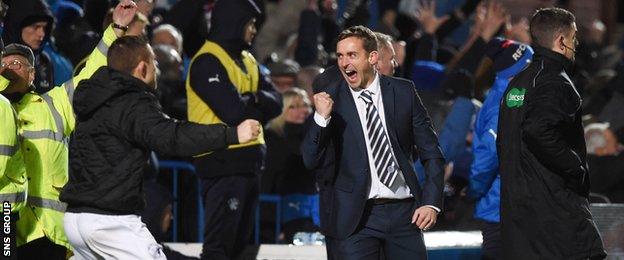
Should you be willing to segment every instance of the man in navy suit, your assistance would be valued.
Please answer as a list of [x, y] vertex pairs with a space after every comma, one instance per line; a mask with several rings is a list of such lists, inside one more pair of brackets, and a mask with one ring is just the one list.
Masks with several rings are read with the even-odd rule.
[[[382, 249], [386, 259], [427, 259], [421, 230], [426, 230], [434, 225], [442, 204], [443, 176], [444, 161], [433, 127], [412, 82], [378, 74], [374, 68], [378, 61], [377, 41], [373, 32], [363, 26], [355, 26], [341, 32], [337, 46], [338, 68], [345, 80], [340, 84], [330, 84], [321, 92], [314, 95], [316, 112], [302, 145], [304, 162], [309, 169], [317, 169], [333, 164], [333, 171], [322, 171], [332, 177], [322, 179], [329, 184], [321, 199], [321, 229], [332, 241], [336, 259], [378, 259]], [[426, 179], [422, 188], [418, 184], [417, 178], [412, 166], [415, 151], [426, 168]]]

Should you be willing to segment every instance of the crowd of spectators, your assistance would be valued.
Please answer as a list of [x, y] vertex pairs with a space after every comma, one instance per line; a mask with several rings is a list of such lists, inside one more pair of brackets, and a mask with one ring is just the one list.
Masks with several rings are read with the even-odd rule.
[[[386, 59], [392, 64], [389, 74], [413, 81], [438, 133], [447, 164], [445, 192], [446, 201], [440, 220], [434, 230], [469, 230], [479, 228], [473, 216], [474, 198], [470, 198], [471, 165], [473, 161], [472, 143], [475, 117], [495, 82], [496, 73], [508, 67], [507, 59], [514, 54], [503, 51], [506, 39], [518, 44], [531, 45], [527, 19], [537, 8], [555, 6], [570, 10], [577, 16], [579, 46], [576, 50], [576, 65], [570, 74], [583, 100], [584, 121], [593, 198], [624, 204], [624, 114], [620, 111], [624, 105], [624, 8], [615, 0], [589, 1], [574, 0], [526, 1], [500, 0], [454, 0], [449, 1], [387, 0], [248, 0], [259, 7], [261, 14], [256, 23], [258, 31], [251, 50], [260, 65], [260, 74], [269, 78], [275, 90], [281, 94], [283, 106], [280, 115], [265, 124], [266, 156], [260, 177], [260, 193], [282, 195], [282, 228], [279, 242], [274, 240], [273, 228], [275, 217], [270, 205], [262, 203], [261, 228], [261, 242], [290, 243], [296, 231], [318, 232], [318, 188], [314, 173], [304, 168], [299, 147], [304, 134], [306, 119], [313, 113], [311, 99], [315, 89], [314, 78], [336, 63], [336, 42], [339, 31], [353, 25], [364, 25], [384, 35], [378, 37], [387, 43]], [[113, 0], [9, 0], [2, 35], [5, 44], [18, 43], [28, 45], [34, 53], [36, 91], [42, 93], [71, 79], [84, 67], [88, 56], [98, 43], [112, 19]], [[138, 12], [125, 35], [141, 35], [148, 38], [156, 56], [159, 72], [157, 93], [164, 110], [172, 118], [186, 120], [189, 114], [185, 84], [189, 79], [189, 65], [209, 34], [216, 0], [136, 0]], [[170, 185], [169, 174], [146, 174], [147, 206], [144, 218], [158, 240], [166, 240], [172, 198], [163, 187]], [[194, 189], [183, 189], [179, 195], [181, 212], [180, 240], [192, 240], [196, 235], [196, 215]], [[193, 186], [194, 179], [186, 176], [180, 185]], [[151, 162], [157, 172], [157, 158]], [[414, 162], [416, 170], [422, 167]]]

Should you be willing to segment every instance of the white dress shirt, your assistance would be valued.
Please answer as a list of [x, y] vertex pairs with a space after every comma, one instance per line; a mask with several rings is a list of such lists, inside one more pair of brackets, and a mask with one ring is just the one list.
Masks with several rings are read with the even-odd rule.
[[[351, 88], [349, 88], [356, 106], [366, 144], [371, 180], [371, 185], [369, 188], [369, 193], [368, 198], [378, 198], [403, 199], [413, 197], [406, 183], [395, 192], [392, 191], [379, 180], [378, 172], [375, 166], [374, 159], [370, 142], [367, 132], [366, 121], [366, 104], [359, 96], [362, 92], [362, 90], [356, 91]], [[377, 109], [384, 129], [386, 132], [388, 140], [390, 139], [389, 133], [386, 125], [384, 109], [380, 85], [379, 82], [379, 75], [377, 74], [371, 84], [365, 89], [372, 93], [371, 97], [374, 105]], [[322, 123], [328, 123], [330, 120], [325, 120], [322, 116], [315, 114], [315, 121], [321, 126], [327, 125]], [[317, 122], [321, 119], [328, 122]], [[394, 156], [394, 151], [391, 150]]]
[[[380, 181], [377, 170], [374, 164], [374, 159], [370, 142], [367, 132], [366, 121], [366, 104], [359, 96], [362, 92], [362, 90], [356, 91], [349, 87], [349, 89], [355, 102], [363, 133], [365, 138], [371, 178], [371, 185], [368, 197], [369, 199], [376, 198], [403, 199], [413, 197], [410, 191], [409, 187], [406, 183], [395, 192], [391, 190]], [[373, 81], [366, 89], [372, 93], [372, 99], [373, 103], [377, 109], [384, 129], [386, 132], [388, 140], [390, 139], [389, 132], [386, 125], [385, 115], [379, 77], [377, 73]], [[317, 124], [322, 127], [326, 127], [329, 123], [331, 118], [326, 119], [315, 111], [314, 119]], [[426, 205], [439, 212], [441, 211], [437, 207]], [[393, 148], [391, 150], [394, 156]]]

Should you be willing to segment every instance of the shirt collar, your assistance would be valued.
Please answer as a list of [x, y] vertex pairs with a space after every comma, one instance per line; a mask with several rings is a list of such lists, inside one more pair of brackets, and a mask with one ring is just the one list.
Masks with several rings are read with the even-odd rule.
[[[371, 83], [365, 90], [366, 90], [372, 93], [372, 95], [373, 99], [374, 99], [379, 96], [380, 90], [380, 84], [379, 73], [375, 71], [375, 77], [373, 81]], [[362, 90], [353, 90], [350, 86], [349, 89], [353, 95], [353, 96], [357, 98], [361, 94]]]

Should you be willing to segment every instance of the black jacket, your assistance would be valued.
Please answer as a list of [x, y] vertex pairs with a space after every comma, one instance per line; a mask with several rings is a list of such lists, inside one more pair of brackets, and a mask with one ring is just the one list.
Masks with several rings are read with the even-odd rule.
[[541, 47], [534, 47], [533, 62], [510, 82], [501, 102], [498, 127], [497, 148], [500, 163], [501, 181], [501, 220], [505, 259], [582, 259], [605, 254], [600, 235], [592, 219], [587, 198], [589, 189], [589, 178], [587, 170], [584, 134], [581, 117], [581, 98], [567, 73], [572, 65], [570, 61], [562, 55]]
[[[259, 120], [263, 125], [281, 113], [282, 107], [281, 97], [277, 92], [267, 76], [259, 75], [257, 93], [239, 93], [228, 77], [220, 77], [218, 81], [208, 80], [216, 75], [227, 75], [226, 69], [214, 55], [208, 53], [196, 57], [192, 64], [189, 75], [191, 87], [198, 95], [214, 112], [223, 122], [230, 126], [234, 126], [249, 118]], [[243, 65], [241, 52], [250, 47], [243, 39], [244, 26], [253, 18], [259, 15], [259, 10], [246, 0], [217, 1], [213, 14], [211, 31], [207, 39], [216, 43], [225, 50], [241, 69], [246, 70]], [[207, 178], [229, 175], [251, 174], [259, 173], [263, 166], [266, 147], [263, 144], [221, 151], [197, 158], [194, 163], [200, 177]]]
[[90, 79], [81, 81], [75, 93], [73, 106], [76, 114], [76, 126], [70, 142], [70, 168], [69, 181], [62, 191], [60, 199], [68, 203], [68, 212], [90, 212], [104, 214], [135, 214], [144, 207], [142, 191], [143, 170], [151, 149], [160, 155], [181, 156], [190, 156], [224, 148], [228, 145], [237, 143], [236, 128], [229, 128], [224, 125], [203, 125], [171, 119], [164, 114], [151, 88], [141, 81], [129, 75], [114, 70], [103, 66]]
[[23, 41], [21, 33], [23, 28], [36, 22], [45, 21], [49, 24], [45, 29], [45, 36], [39, 48], [33, 50], [35, 57], [35, 79], [33, 84], [36, 88], [36, 92], [41, 94], [46, 92], [54, 87], [54, 70], [53, 63], [48, 55], [43, 52], [43, 46], [49, 41], [51, 32], [54, 25], [54, 19], [48, 6], [43, 0], [23, 0], [15, 1], [10, 2], [9, 8], [5, 20], [2, 35], [5, 44], [18, 43], [28, 45]]

